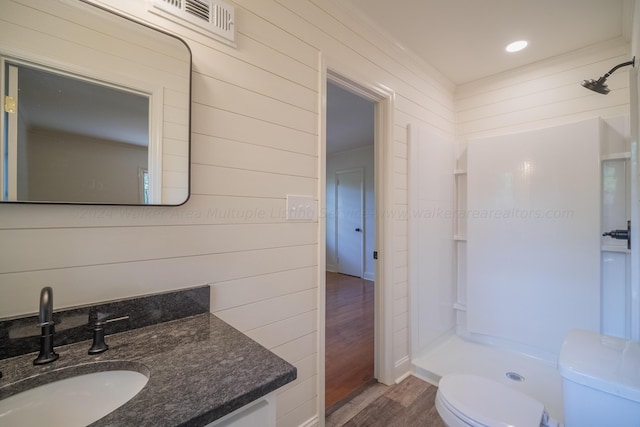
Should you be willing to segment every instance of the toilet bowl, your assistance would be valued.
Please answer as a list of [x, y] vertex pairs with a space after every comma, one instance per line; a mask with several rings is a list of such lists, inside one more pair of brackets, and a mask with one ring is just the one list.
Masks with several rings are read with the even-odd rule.
[[525, 394], [493, 380], [475, 375], [461, 374], [453, 374], [445, 376], [440, 380], [436, 397], [436, 409], [448, 427], [559, 427], [558, 422], [548, 416], [543, 404]]
[[[562, 381], [564, 427], [598, 427], [609, 426], [640, 427], [640, 343], [616, 337], [602, 335], [592, 331], [574, 329], [567, 332], [560, 351], [558, 366]], [[549, 417], [542, 404], [533, 398], [506, 385], [485, 377], [463, 374], [447, 374], [440, 379], [436, 399], [436, 409], [448, 427], [561, 427], [558, 421]]]

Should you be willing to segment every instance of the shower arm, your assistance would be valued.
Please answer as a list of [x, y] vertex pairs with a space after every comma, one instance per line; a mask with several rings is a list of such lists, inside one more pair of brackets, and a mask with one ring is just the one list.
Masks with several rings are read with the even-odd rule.
[[634, 66], [635, 64], [635, 57], [633, 57], [630, 61], [619, 64], [614, 67], [604, 75], [600, 78], [599, 77], [598, 82], [603, 82], [612, 74], [618, 69], [629, 65]]

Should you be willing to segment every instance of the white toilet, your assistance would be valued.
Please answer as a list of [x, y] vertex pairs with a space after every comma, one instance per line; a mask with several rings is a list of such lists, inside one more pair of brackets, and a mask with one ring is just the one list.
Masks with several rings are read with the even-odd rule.
[[[558, 365], [562, 380], [565, 427], [598, 427], [609, 426], [640, 427], [640, 343], [581, 330], [570, 330], [566, 336], [561, 351]], [[436, 398], [436, 409], [448, 427], [555, 427], [562, 426], [558, 421], [548, 416], [543, 404], [529, 396], [491, 379], [469, 374], [448, 374], [441, 378]]]
[[473, 375], [463, 374], [451, 374], [445, 376], [440, 380], [436, 397], [436, 408], [441, 417], [449, 427], [541, 427], [558, 427], [558, 422], [548, 417], [543, 404], [527, 395], [491, 379]]

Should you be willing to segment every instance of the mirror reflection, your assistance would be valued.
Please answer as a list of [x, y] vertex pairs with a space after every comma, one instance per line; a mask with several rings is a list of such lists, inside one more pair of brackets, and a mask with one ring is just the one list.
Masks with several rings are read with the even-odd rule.
[[189, 49], [180, 39], [82, 2], [39, 2], [34, 14], [34, 3], [28, 0], [0, 3], [0, 14], [8, 23], [0, 27], [0, 76], [4, 113], [0, 121], [2, 140], [0, 151], [0, 185], [2, 202], [179, 205], [189, 197], [189, 126], [191, 55]]
[[3, 190], [5, 200], [30, 201], [147, 204], [152, 202], [149, 189], [149, 96], [54, 71], [7, 62], [5, 72], [7, 76], [7, 91], [17, 105], [7, 117], [7, 151], [17, 155], [5, 157], [4, 167], [7, 172]]

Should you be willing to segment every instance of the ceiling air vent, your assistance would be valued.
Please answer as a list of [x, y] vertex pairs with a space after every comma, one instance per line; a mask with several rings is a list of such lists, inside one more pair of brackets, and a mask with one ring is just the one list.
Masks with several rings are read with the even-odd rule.
[[[234, 21], [235, 13], [233, 6], [221, 0], [152, 0], [150, 10], [155, 13], [161, 11], [169, 14], [158, 13], [180, 24], [185, 25], [185, 21], [220, 37], [227, 41], [235, 42], [235, 25]], [[187, 25], [189, 28], [196, 29], [193, 26]]]

